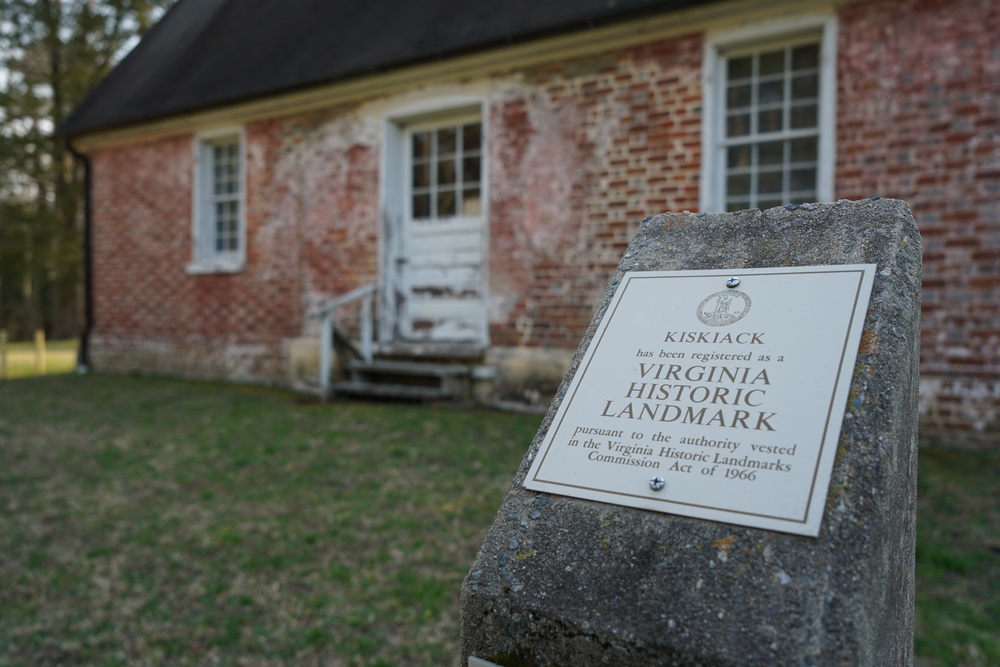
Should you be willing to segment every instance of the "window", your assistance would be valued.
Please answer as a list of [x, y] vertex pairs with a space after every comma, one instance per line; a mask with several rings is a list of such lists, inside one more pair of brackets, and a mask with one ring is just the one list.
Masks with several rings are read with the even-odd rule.
[[482, 124], [478, 121], [447, 125], [429, 129], [416, 130], [410, 133], [410, 160], [411, 168], [410, 191], [410, 212], [414, 220], [437, 219], [459, 216], [479, 216], [482, 211]]
[[775, 40], [717, 39], [710, 42], [706, 78], [705, 162], [703, 172], [702, 209], [730, 211], [832, 199], [834, 100], [834, 81], [831, 28], [821, 26]]
[[792, 202], [811, 202], [817, 199], [819, 42], [808, 43], [731, 56], [724, 59], [725, 81], [725, 131], [722, 143], [725, 153], [725, 208], [730, 211], [751, 208], [766, 208]]
[[188, 267], [191, 272], [224, 272], [242, 270], [244, 260], [244, 175], [241, 133], [228, 133], [201, 138], [197, 144], [197, 165], [194, 212], [194, 262]]

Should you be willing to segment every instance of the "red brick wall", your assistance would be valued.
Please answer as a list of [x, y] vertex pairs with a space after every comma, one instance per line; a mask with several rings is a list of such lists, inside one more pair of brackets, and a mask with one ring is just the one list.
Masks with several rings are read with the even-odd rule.
[[[379, 163], [383, 107], [353, 107], [250, 124], [247, 128], [247, 270], [238, 274], [188, 275], [183, 268], [190, 260], [193, 135], [98, 152], [93, 156], [95, 236], [95, 358], [99, 367], [176, 372], [188, 375], [282, 382], [284, 346], [294, 337], [316, 332], [305, 313], [319, 302], [378, 278]], [[494, 80], [487, 125], [490, 175], [490, 332], [493, 345], [574, 348], [640, 219], [655, 212], [696, 208], [698, 195], [701, 38], [692, 36]]]
[[[94, 156], [95, 357], [99, 366], [283, 382], [288, 341], [316, 331], [306, 312], [318, 302], [379, 278], [379, 168], [384, 114], [397, 99], [254, 123], [246, 128], [248, 159], [248, 261], [245, 273], [194, 277], [183, 270], [190, 259], [192, 135], [96, 152]], [[997, 439], [1000, 398], [1000, 49], [1000, 3], [971, 0], [879, 0], [839, 7], [836, 197], [854, 199], [878, 195], [903, 199], [910, 203], [925, 241], [922, 404], [925, 438], [938, 439], [948, 432], [953, 442]], [[640, 219], [657, 212], [697, 209], [701, 158], [701, 34], [692, 35], [478, 81], [488, 98], [489, 236], [489, 310], [491, 343], [496, 346], [574, 348]]]
[[315, 132], [320, 115], [293, 119], [255, 123], [246, 128], [247, 160], [247, 270], [230, 274], [189, 275], [184, 269], [192, 259], [191, 230], [194, 137], [190, 135], [97, 152], [92, 156], [94, 236], [94, 320], [93, 355], [97, 368], [184, 374], [189, 376], [278, 383], [287, 381], [286, 346], [316, 322], [306, 319], [306, 311], [320, 300], [376, 278], [377, 149]]
[[641, 218], [668, 210], [695, 210], [698, 205], [702, 42], [700, 36], [687, 37], [526, 72], [525, 85], [494, 102], [491, 115], [491, 233], [490, 292], [492, 301], [491, 340], [498, 346], [523, 345], [575, 348]]
[[877, 194], [909, 201], [924, 242], [922, 337], [922, 401], [924, 438], [955, 442], [970, 439], [1000, 441], [1000, 162], [1000, 3], [974, 0], [930, 0], [899, 2], [860, 2], [840, 9], [837, 195], [853, 199]]
[[[307, 309], [360, 285], [378, 280], [379, 196], [380, 119], [361, 116], [356, 109], [349, 108], [294, 117], [259, 125], [260, 141], [266, 140], [269, 149], [251, 167], [267, 190], [262, 190], [259, 199], [260, 234], [287, 234], [290, 242], [301, 248], [296, 267], [286, 267], [280, 252], [263, 251], [269, 258], [269, 271], [278, 277], [285, 270], [291, 271], [289, 299], [299, 302]], [[301, 336], [303, 321], [300, 314], [293, 329]], [[255, 150], [254, 140], [249, 139], [251, 150]]]

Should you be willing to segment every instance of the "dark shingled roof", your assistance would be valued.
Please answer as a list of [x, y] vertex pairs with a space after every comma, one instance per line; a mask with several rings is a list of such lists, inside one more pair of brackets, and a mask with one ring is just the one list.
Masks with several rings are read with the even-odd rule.
[[428, 61], [633, 18], [705, 4], [713, 0], [364, 0], [179, 0], [126, 58], [97, 87], [58, 130], [62, 135], [75, 135], [134, 124], [347, 79], [408, 64]]

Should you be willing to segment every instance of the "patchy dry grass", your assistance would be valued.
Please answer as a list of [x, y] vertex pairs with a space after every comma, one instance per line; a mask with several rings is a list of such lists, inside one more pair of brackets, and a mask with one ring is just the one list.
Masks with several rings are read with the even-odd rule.
[[[446, 665], [458, 662], [459, 586], [540, 419], [536, 416], [361, 403], [319, 405], [279, 391], [137, 378], [68, 375], [0, 383], [0, 665]], [[917, 651], [923, 666], [999, 664], [1000, 537], [996, 454], [967, 455], [929, 449], [921, 454]]]

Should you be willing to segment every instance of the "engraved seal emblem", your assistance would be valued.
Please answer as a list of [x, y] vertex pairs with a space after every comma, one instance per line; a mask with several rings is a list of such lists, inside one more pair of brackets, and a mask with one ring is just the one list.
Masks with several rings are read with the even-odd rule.
[[703, 324], [716, 327], [728, 326], [740, 320], [751, 310], [751, 299], [746, 293], [733, 289], [713, 293], [702, 300], [697, 309], [697, 317]]

